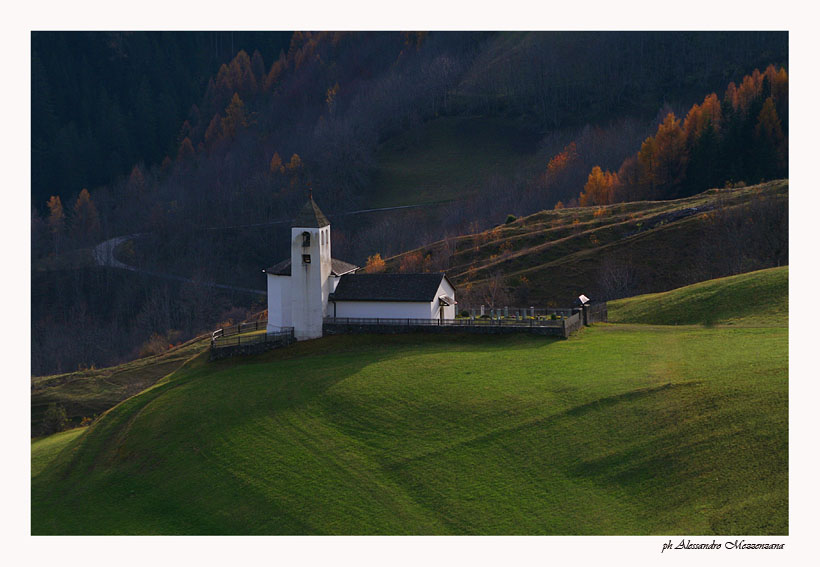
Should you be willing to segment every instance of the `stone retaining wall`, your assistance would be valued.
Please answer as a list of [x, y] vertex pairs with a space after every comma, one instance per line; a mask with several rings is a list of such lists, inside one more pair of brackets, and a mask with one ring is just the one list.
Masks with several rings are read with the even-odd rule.
[[373, 334], [393, 334], [410, 333], [457, 334], [461, 333], [472, 334], [489, 334], [493, 335], [510, 334], [531, 334], [549, 336], [566, 336], [563, 326], [542, 327], [490, 325], [440, 326], [432, 325], [395, 325], [324, 323], [323, 328], [323, 335], [372, 333]]

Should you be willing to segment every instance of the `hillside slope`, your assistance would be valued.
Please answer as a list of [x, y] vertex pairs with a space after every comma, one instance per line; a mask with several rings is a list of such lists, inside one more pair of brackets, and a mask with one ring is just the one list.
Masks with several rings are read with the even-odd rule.
[[643, 295], [610, 302], [608, 308], [610, 322], [654, 324], [662, 325], [719, 324], [754, 326], [783, 326], [783, 322], [788, 316], [788, 267], [779, 267], [702, 282], [663, 293]]
[[667, 290], [710, 278], [788, 263], [788, 180], [779, 180], [749, 187], [715, 189], [690, 197], [675, 200], [622, 203], [612, 205], [543, 211], [485, 231], [435, 243], [388, 259], [387, 270], [398, 271], [411, 257], [424, 258], [424, 268], [446, 270], [462, 292], [486, 287], [491, 281], [499, 279], [507, 292], [509, 304], [522, 303], [517, 294], [523, 291], [525, 303], [564, 304], [581, 293], [601, 299]]
[[113, 408], [85, 432], [33, 451], [32, 533], [295, 534], [607, 534], [712, 533], [788, 534], [788, 333], [785, 318], [775, 327], [597, 325], [567, 340], [527, 336], [339, 336], [305, 342], [260, 356], [210, 363], [201, 356], [142, 393]]
[[96, 369], [81, 370], [63, 374], [31, 377], [31, 436], [41, 434], [40, 428], [44, 413], [50, 404], [58, 404], [64, 408], [70, 423], [77, 425], [83, 417], [89, 418], [101, 414], [118, 403], [149, 387], [165, 376], [175, 371], [188, 360], [208, 347], [208, 342], [198, 338], [171, 349], [164, 353], [137, 359], [120, 365]]

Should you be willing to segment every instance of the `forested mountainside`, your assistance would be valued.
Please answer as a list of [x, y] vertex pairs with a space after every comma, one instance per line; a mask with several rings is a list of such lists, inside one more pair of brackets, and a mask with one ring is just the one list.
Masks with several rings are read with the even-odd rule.
[[[591, 32], [587, 33], [484, 32], [392, 33], [295, 32], [280, 54], [276, 38], [249, 34], [236, 42], [236, 55], [220, 64], [229, 34], [37, 34], [32, 35], [33, 134], [32, 259], [35, 270], [52, 270], [71, 283], [44, 297], [52, 280], [42, 271], [33, 283], [33, 373], [73, 369], [79, 364], [108, 363], [133, 354], [152, 336], [204, 327], [252, 308], [253, 299], [221, 296], [204, 310], [166, 309], [184, 304], [179, 286], [147, 278], [119, 278], [106, 269], [83, 267], [84, 250], [113, 235], [143, 234], [119, 252], [140, 265], [193, 278], [262, 288], [260, 270], [284, 253], [280, 228], [270, 222], [290, 219], [309, 187], [334, 224], [334, 255], [360, 263], [376, 253], [386, 257], [450, 236], [478, 232], [504, 221], [507, 214], [525, 215], [558, 205], [601, 204], [637, 198], [685, 197], [722, 184], [787, 177], [788, 103], [787, 85], [788, 33]], [[63, 340], [77, 324], [79, 312], [86, 328], [103, 338], [66, 355]], [[395, 214], [343, 215], [373, 205], [414, 204], [427, 206]], [[723, 169], [712, 167], [735, 155], [745, 156]], [[98, 297], [105, 288], [114, 310]], [[217, 67], [206, 81], [202, 72]]]
[[210, 78], [242, 48], [250, 53], [259, 72], [289, 46], [289, 32], [34, 32], [31, 36], [32, 108], [32, 201], [41, 208], [50, 195], [60, 195], [64, 200], [84, 187], [91, 189], [112, 182], [117, 176], [127, 174], [135, 164], [159, 165], [166, 155], [175, 153], [180, 141], [180, 128], [193, 104], [198, 103]]

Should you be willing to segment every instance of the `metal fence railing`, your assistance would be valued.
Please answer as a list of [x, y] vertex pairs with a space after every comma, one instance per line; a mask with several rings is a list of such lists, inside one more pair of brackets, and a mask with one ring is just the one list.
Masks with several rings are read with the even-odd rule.
[[252, 323], [245, 323], [231, 327], [216, 330], [212, 333], [211, 344], [211, 348], [219, 348], [233, 346], [258, 344], [261, 343], [280, 343], [293, 342], [294, 338], [294, 329], [291, 327], [286, 327], [274, 332], [255, 332], [266, 328], [267, 321], [259, 321]]
[[457, 313], [467, 314], [471, 317], [476, 318], [483, 316], [494, 318], [499, 317], [551, 317], [552, 315], [565, 316], [571, 316], [575, 309], [571, 307], [551, 307], [547, 308], [525, 307], [511, 307], [507, 306], [497, 307], [493, 307], [482, 305], [458, 305]]

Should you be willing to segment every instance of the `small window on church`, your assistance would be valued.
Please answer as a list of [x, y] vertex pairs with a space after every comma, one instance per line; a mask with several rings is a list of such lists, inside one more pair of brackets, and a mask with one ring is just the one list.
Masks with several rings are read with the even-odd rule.
[[303, 239], [303, 243], [302, 246], [305, 247], [310, 247], [310, 233], [306, 231], [302, 234]]
[[303, 264], [310, 264], [311, 262], [311, 258], [310, 254], [303, 254], [302, 256], [303, 260]]

